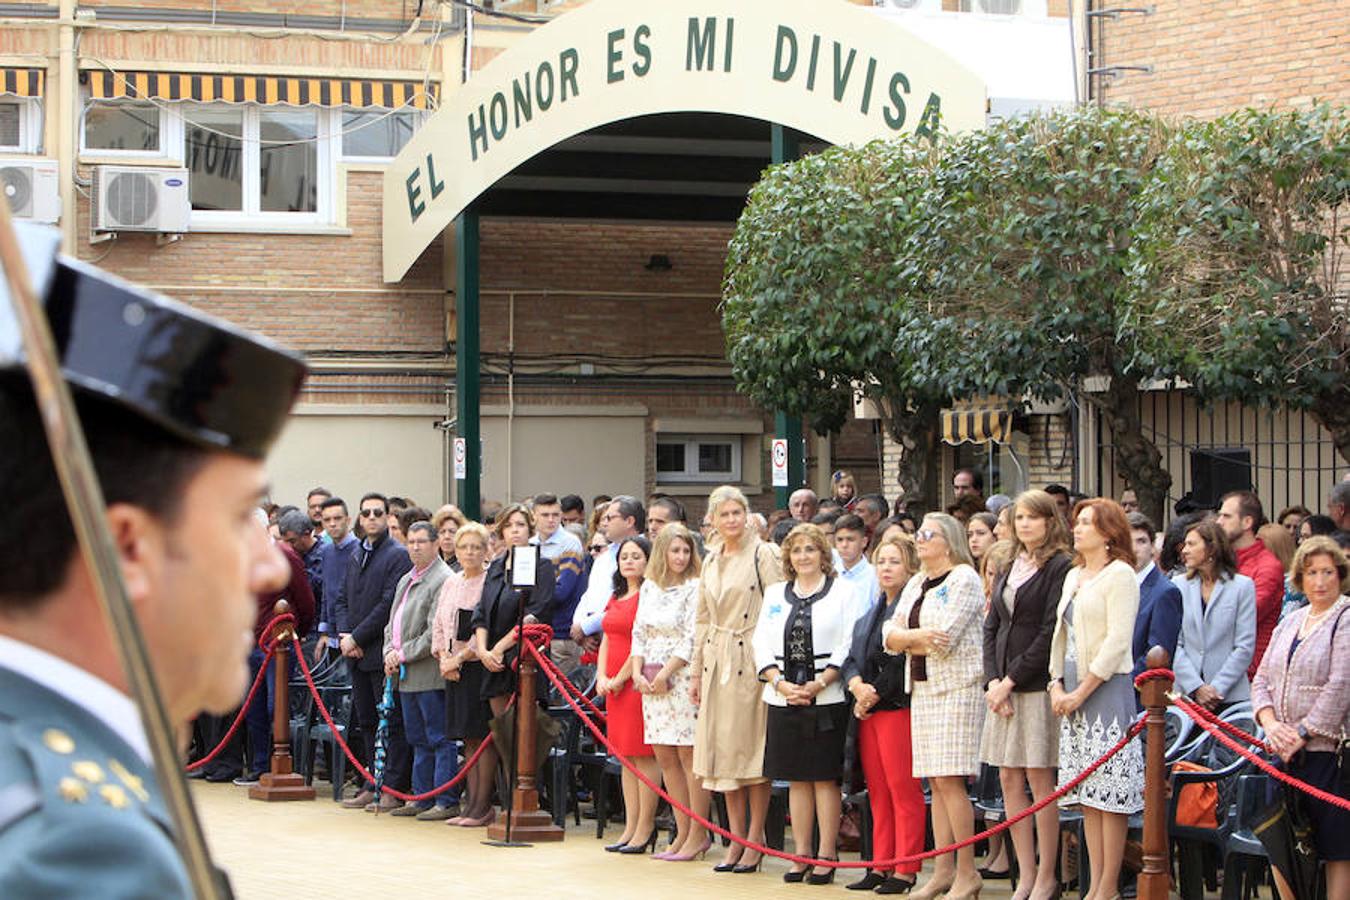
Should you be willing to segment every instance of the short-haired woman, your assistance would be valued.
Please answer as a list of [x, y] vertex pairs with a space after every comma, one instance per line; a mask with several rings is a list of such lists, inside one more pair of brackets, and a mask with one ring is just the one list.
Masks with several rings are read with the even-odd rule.
[[[724, 793], [730, 832], [762, 844], [771, 788], [763, 773], [766, 713], [761, 697], [763, 686], [756, 674], [752, 640], [766, 587], [782, 580], [778, 547], [759, 540], [748, 527], [749, 504], [741, 490], [726, 484], [710, 493], [707, 516], [714, 531], [701, 573], [693, 660], [691, 664], [693, 697], [700, 707], [695, 734], [694, 769], [707, 790]], [[734, 842], [714, 871], [740, 873], [757, 872], [762, 855]]]
[[[840, 674], [853, 698], [853, 716], [858, 720], [857, 741], [873, 819], [872, 857], [883, 860], [922, 853], [926, 828], [926, 812], [922, 788], [912, 769], [910, 695], [906, 685], [907, 656], [886, 654], [881, 641], [882, 625], [894, 615], [902, 590], [919, 566], [913, 541], [908, 535], [898, 534], [883, 538], [873, 553], [872, 561], [880, 590], [879, 602], [854, 625], [850, 651]], [[898, 864], [893, 870], [875, 869], [847, 887], [853, 890], [871, 890], [881, 894], [907, 893], [913, 886], [921, 866], [917, 861]]]
[[517, 627], [523, 602], [524, 622], [530, 624], [550, 620], [555, 575], [553, 564], [541, 555], [536, 559], [534, 588], [517, 588], [512, 585], [511, 559], [516, 549], [526, 547], [534, 531], [533, 516], [523, 504], [511, 503], [496, 515], [493, 531], [502, 550], [488, 568], [480, 601], [472, 616], [478, 658], [486, 670], [481, 689], [483, 698], [489, 700], [493, 717], [502, 716], [517, 685], [513, 664], [519, 653]]
[[[931, 513], [924, 518], [915, 540], [921, 571], [909, 580], [892, 617], [883, 626], [884, 647], [892, 654], [909, 654], [909, 678], [912, 684], [913, 775], [928, 779], [932, 792], [932, 824], [936, 843], [941, 847], [965, 840], [973, 834], [974, 818], [965, 780], [979, 771], [979, 736], [984, 717], [982, 681], [981, 626], [985, 597], [980, 577], [973, 567], [963, 526], [949, 514]], [[926, 899], [945, 894], [951, 900], [978, 897], [983, 884], [974, 864], [973, 849], [969, 847], [937, 857], [931, 878], [911, 896]]]
[[[485, 670], [476, 653], [477, 645], [471, 625], [473, 614], [480, 601], [485, 583], [488, 531], [482, 524], [468, 522], [458, 525], [455, 536], [454, 555], [462, 567], [447, 578], [438, 597], [433, 627], [432, 651], [439, 661], [440, 674], [445, 680], [446, 735], [451, 739], [464, 741], [466, 758], [472, 757], [489, 732], [491, 709], [481, 693]], [[492, 798], [497, 759], [495, 748], [490, 745], [467, 776], [466, 799], [461, 805], [462, 815], [449, 819], [446, 824], [469, 827], [490, 825], [494, 817]]]
[[1256, 600], [1253, 580], [1237, 572], [1236, 556], [1222, 528], [1211, 518], [1193, 523], [1185, 532], [1180, 553], [1187, 572], [1172, 579], [1182, 595], [1182, 623], [1173, 664], [1178, 688], [1212, 711], [1249, 698], [1250, 688], [1247, 671], [1252, 661], [1256, 643]]
[[436, 529], [438, 551], [442, 559], [453, 571], [459, 571], [461, 567], [455, 553], [457, 531], [469, 521], [454, 504], [445, 504], [439, 508], [431, 518], [431, 524]]
[[[643, 699], [632, 683], [634, 665], [631, 650], [634, 624], [638, 610], [640, 589], [651, 554], [650, 544], [644, 536], [637, 535], [624, 538], [618, 545], [612, 595], [602, 617], [602, 637], [598, 653], [596, 694], [606, 697], [606, 732], [615, 752], [632, 760], [648, 779], [655, 781], [661, 776], [652, 749], [644, 739]], [[641, 854], [654, 847], [657, 834], [654, 822], [657, 802], [656, 794], [625, 767], [620, 772], [626, 814], [624, 831], [618, 841], [605, 847], [606, 851], [627, 854]]]
[[[820, 527], [806, 523], [794, 527], [782, 545], [784, 581], [767, 587], [753, 638], [756, 670], [764, 685], [763, 698], [768, 707], [764, 776], [789, 781], [789, 806], [794, 845], [799, 854], [809, 852], [813, 832], [819, 835], [819, 858], [836, 860], [841, 807], [839, 780], [842, 774], [849, 711], [839, 674], [850, 646], [856, 595], [853, 585], [835, 576], [830, 547]], [[832, 884], [836, 869], [808, 871], [808, 866], [795, 864], [784, 876], [786, 883]]]
[[[1252, 685], [1252, 703], [1257, 720], [1266, 732], [1266, 740], [1280, 757], [1288, 773], [1327, 792], [1347, 798], [1344, 777], [1338, 766], [1338, 751], [1350, 728], [1350, 622], [1344, 614], [1350, 605], [1350, 563], [1337, 543], [1324, 536], [1313, 536], [1302, 542], [1292, 564], [1294, 586], [1308, 598], [1308, 605], [1293, 612], [1276, 627]], [[1326, 897], [1350, 897], [1350, 812], [1326, 803], [1286, 793], [1286, 802], [1300, 802], [1311, 820], [1317, 857], [1325, 862]], [[1278, 869], [1274, 869], [1282, 900], [1296, 900], [1295, 894]]]
[[[1012, 566], [994, 579], [989, 610], [983, 626], [983, 657], [987, 710], [981, 742], [981, 760], [997, 768], [1008, 815], [1012, 817], [1027, 807], [1027, 786], [1036, 802], [1053, 793], [1058, 762], [1058, 728], [1047, 692], [1050, 647], [1064, 581], [1071, 566], [1069, 535], [1052, 496], [1041, 490], [1020, 493], [1013, 504]], [[1022, 876], [1013, 900], [1047, 900], [1059, 892], [1056, 870], [1059, 825], [1057, 811], [1053, 805], [1043, 808], [1032, 821], [1024, 820], [1011, 828], [1012, 842]]]
[[[1074, 566], [1065, 577], [1050, 650], [1050, 698], [1053, 711], [1060, 717], [1059, 752], [1059, 784], [1068, 783], [1110, 750], [1130, 728], [1136, 712], [1133, 682], [1132, 638], [1139, 602], [1130, 529], [1123, 508], [1113, 500], [1098, 498], [1079, 502], [1073, 511]], [[1061, 805], [1081, 804], [1090, 865], [1091, 885], [1087, 900], [1106, 900], [1117, 896], [1117, 885], [1124, 852], [1129, 816], [1143, 808], [1143, 760], [1138, 741], [1131, 741], [1061, 801]]]
[[[676, 522], [665, 525], [655, 540], [640, 591], [638, 608], [632, 631], [632, 681], [642, 697], [643, 739], [652, 747], [668, 791], [682, 805], [706, 810], [709, 800], [693, 770], [693, 744], [698, 708], [691, 695], [688, 664], [693, 652], [700, 566], [697, 542], [684, 524]], [[670, 861], [688, 861], [702, 856], [712, 845], [703, 826], [675, 808], [677, 834], [669, 849], [655, 858]]]

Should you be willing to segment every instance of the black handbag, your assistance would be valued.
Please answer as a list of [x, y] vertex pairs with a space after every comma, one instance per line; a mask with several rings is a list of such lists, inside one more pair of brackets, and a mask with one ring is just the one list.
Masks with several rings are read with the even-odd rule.
[[1270, 864], [1280, 872], [1293, 889], [1295, 897], [1315, 900], [1326, 897], [1315, 849], [1312, 824], [1307, 814], [1306, 801], [1299, 792], [1272, 781], [1266, 807], [1258, 814], [1253, 832], [1267, 852]]

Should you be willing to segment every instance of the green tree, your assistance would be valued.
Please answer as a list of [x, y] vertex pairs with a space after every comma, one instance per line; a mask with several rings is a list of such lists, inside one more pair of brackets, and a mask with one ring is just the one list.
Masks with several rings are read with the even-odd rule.
[[1156, 446], [1143, 432], [1139, 411], [1139, 389], [1148, 380], [1169, 374], [1174, 350], [1164, 340], [1141, 340], [1139, 310], [1150, 302], [1150, 287], [1142, 271], [1129, 269], [1130, 254], [1146, 188], [1171, 135], [1167, 125], [1143, 112], [1094, 108], [1002, 121], [983, 131], [961, 135], [946, 144], [922, 204], [926, 221], [910, 253], [927, 267], [927, 316], [901, 321], [893, 344], [898, 357], [911, 361], [918, 390], [943, 388], [960, 396], [993, 395], [1017, 405], [1025, 396], [1051, 400], [1068, 392], [1097, 409], [1109, 432], [1118, 470], [1150, 516], [1160, 517], [1172, 482]]
[[1350, 117], [1345, 106], [1320, 105], [1298, 110], [1243, 110], [1213, 121], [1188, 124], [1158, 162], [1157, 176], [1149, 189], [1138, 239], [1131, 249], [1134, 271], [1141, 282], [1157, 287], [1157, 302], [1146, 325], [1152, 335], [1186, 348], [1178, 369], [1202, 397], [1308, 409], [1331, 434], [1342, 457], [1350, 461], [1350, 274], [1344, 264], [1350, 240]]
[[931, 174], [933, 151], [929, 145], [905, 140], [853, 148], [836, 148], [770, 169], [752, 190], [729, 247], [722, 308], [728, 355], [738, 387], [761, 404], [810, 419], [819, 433], [839, 429], [850, 413], [855, 386], [879, 404], [885, 431], [905, 448], [899, 482], [916, 510], [937, 500], [936, 432], [939, 409], [950, 400], [951, 391], [917, 380], [912, 361], [894, 356], [891, 344], [903, 318], [922, 313], [911, 302], [920, 291], [897, 274], [911, 258], [908, 248], [923, 225], [920, 202]]

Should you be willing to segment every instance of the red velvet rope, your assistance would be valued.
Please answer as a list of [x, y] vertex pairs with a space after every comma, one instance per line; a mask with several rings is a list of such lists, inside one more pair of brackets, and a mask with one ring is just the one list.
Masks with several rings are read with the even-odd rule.
[[902, 863], [922, 861], [959, 850], [1006, 830], [1069, 793], [1123, 748], [1144, 729], [1144, 720], [1138, 720], [1114, 746], [1077, 776], [1045, 798], [996, 826], [950, 846], [887, 860], [842, 861], [817, 859], [786, 853], [740, 837], [699, 815], [672, 797], [643, 773], [627, 758], [617, 753], [605, 735], [589, 718], [560, 683], [566, 680], [543, 661], [547, 658], [532, 647], [531, 649], [546, 675], [560, 690], [582, 722], [619, 762], [642, 783], [677, 809], [712, 832], [748, 849], [796, 863], [826, 868], [845, 868], [892, 869]]
[[[301, 670], [318, 710], [336, 742], [354, 768], [362, 777], [371, 782], [375, 781], [374, 775], [365, 768], [353, 753], [335, 724], [319, 693], [301, 649], [299, 639], [293, 638], [294, 648]], [[465, 763], [456, 776], [440, 786], [421, 794], [409, 794], [384, 786], [381, 791], [406, 802], [418, 802], [435, 797], [462, 782], [494, 739], [490, 733]]]
[[1259, 748], [1266, 753], [1273, 755], [1274, 751], [1260, 739], [1246, 732], [1229, 722], [1224, 721], [1212, 712], [1189, 698], [1182, 695], [1173, 696], [1173, 702], [1194, 718], [1201, 719], [1227, 732], [1233, 737]]
[[273, 650], [269, 648], [266, 652], [266, 656], [234, 721], [221, 741], [205, 756], [187, 765], [185, 771], [192, 772], [208, 764], [220, 754], [234, 735], [244, 720], [248, 709], [268, 673], [269, 667], [273, 657]]
[[[1228, 747], [1269, 775], [1286, 784], [1308, 795], [1345, 810], [1350, 810], [1350, 800], [1329, 793], [1289, 775], [1244, 747], [1235, 740], [1197, 714], [1189, 705], [1179, 704], [1196, 722], [1199, 726]], [[1243, 740], [1256, 740], [1248, 735]]]

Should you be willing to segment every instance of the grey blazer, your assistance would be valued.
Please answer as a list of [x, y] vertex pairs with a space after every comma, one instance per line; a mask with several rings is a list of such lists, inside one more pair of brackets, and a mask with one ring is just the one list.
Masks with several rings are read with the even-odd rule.
[[431, 655], [432, 627], [440, 590], [450, 573], [449, 567], [438, 557], [418, 582], [408, 589], [406, 599], [404, 592], [412, 578], [414, 570], [409, 570], [399, 581], [394, 593], [389, 623], [385, 627], [383, 651], [386, 655], [392, 648], [392, 632], [394, 619], [402, 598], [403, 611], [400, 616], [402, 651], [404, 659], [403, 676], [397, 687], [402, 693], [443, 689], [445, 683], [439, 672], [439, 661]]
[[1247, 671], [1253, 657], [1256, 641], [1256, 603], [1254, 582], [1246, 576], [1239, 574], [1216, 582], [1207, 607], [1201, 599], [1201, 579], [1177, 575], [1172, 580], [1182, 595], [1182, 620], [1173, 667], [1179, 687], [1188, 695], [1206, 683], [1216, 689], [1227, 703], [1250, 699], [1250, 687]]

